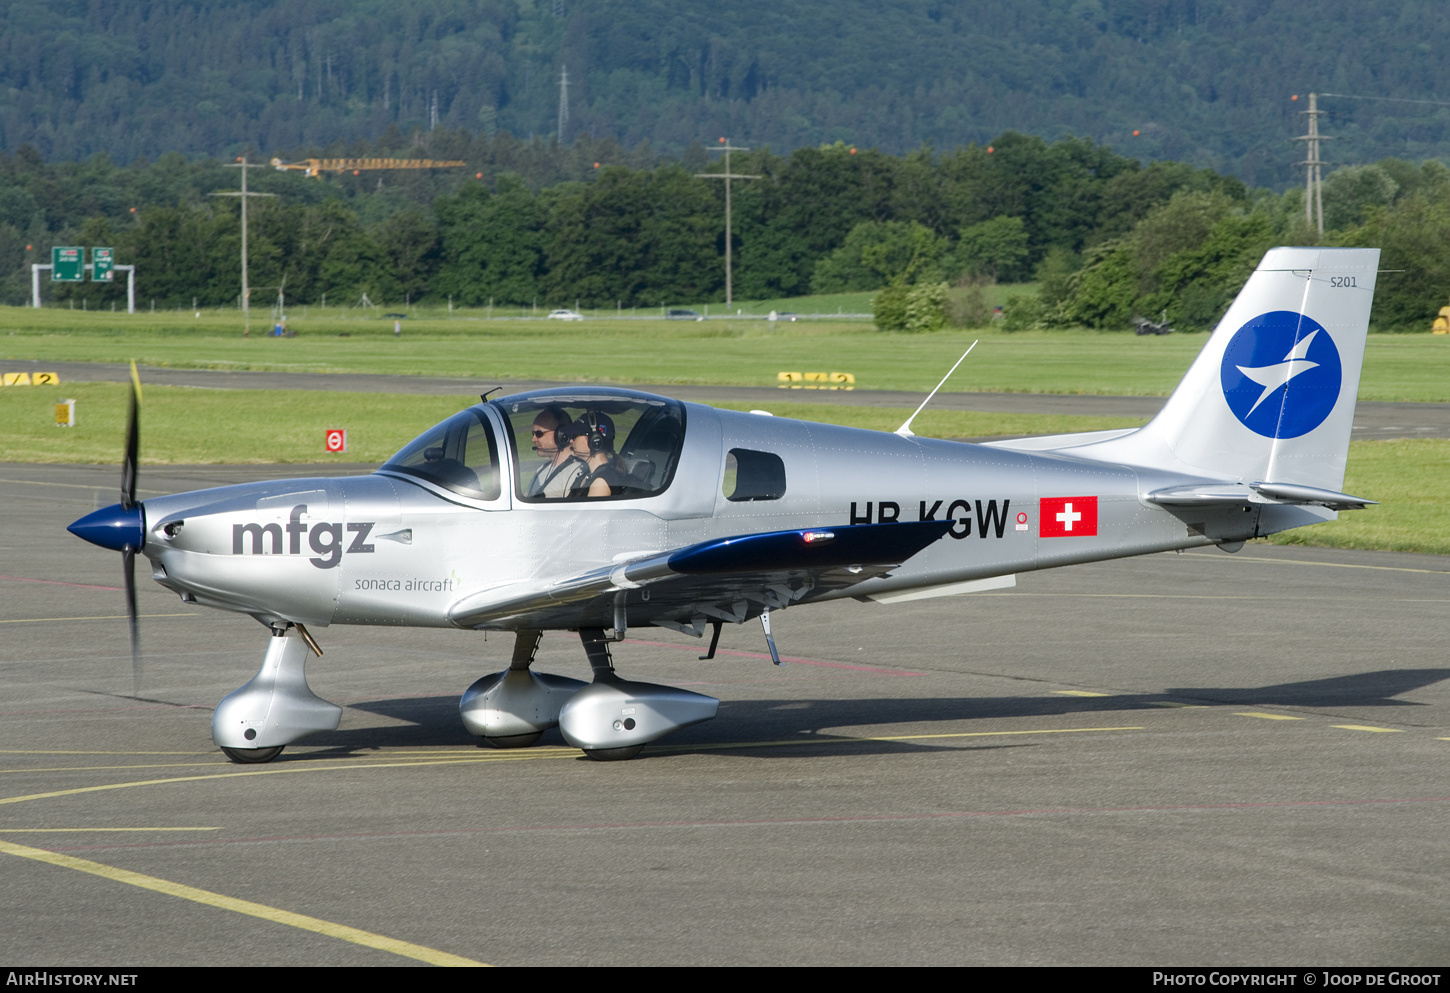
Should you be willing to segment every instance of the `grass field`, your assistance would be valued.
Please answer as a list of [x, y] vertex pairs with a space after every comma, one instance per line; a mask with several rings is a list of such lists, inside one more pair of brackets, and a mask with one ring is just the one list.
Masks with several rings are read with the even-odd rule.
[[[403, 394], [196, 389], [152, 386], [144, 388], [142, 462], [153, 464], [224, 464], [322, 462], [327, 460], [380, 463], [432, 424], [478, 400], [476, 395], [430, 396]], [[0, 390], [0, 461], [44, 463], [107, 463], [119, 461], [129, 386], [116, 383], [81, 383], [52, 388], [18, 387]], [[917, 434], [938, 437], [970, 437], [1052, 433], [1134, 426], [1143, 422], [1132, 419], [977, 413], [927, 410], [912, 425]], [[912, 411], [781, 402], [768, 405], [775, 414], [890, 431], [902, 423]], [[77, 400], [77, 425], [71, 429], [54, 427], [54, 402], [62, 396]], [[323, 451], [323, 433], [330, 428], [347, 428], [349, 449], [345, 456], [326, 456]]]
[[[443, 397], [417, 395], [209, 390], [154, 386], [144, 390], [142, 464], [381, 462], [426, 427], [474, 401], [475, 396]], [[1353, 442], [1345, 491], [1382, 501], [1380, 506], [1341, 515], [1340, 520], [1276, 536], [1279, 543], [1450, 554], [1450, 535], [1443, 495], [1450, 476], [1450, 439]], [[124, 428], [127, 386], [101, 383], [0, 390], [0, 461], [21, 462], [119, 464]], [[969, 413], [927, 410], [912, 425], [925, 436], [952, 437], [1053, 433], [1133, 426], [1141, 422], [1127, 419]], [[911, 412], [906, 409], [782, 403], [768, 404], [774, 414], [891, 431]], [[53, 427], [53, 402], [61, 395], [77, 399], [77, 427], [64, 429]], [[349, 452], [329, 457], [322, 452], [324, 430], [341, 427], [349, 431]], [[258, 478], [268, 474], [259, 464]]]
[[[137, 362], [161, 366], [288, 371], [391, 373], [469, 377], [484, 383], [515, 379], [622, 383], [772, 385], [779, 371], [850, 372], [861, 389], [929, 390], [975, 337], [982, 343], [947, 385], [947, 390], [1122, 395], [1167, 395], [1207, 340], [1203, 334], [1140, 338], [1126, 333], [957, 331], [915, 335], [882, 333], [865, 324], [822, 321], [771, 324], [757, 320], [712, 319], [704, 322], [605, 320], [578, 322], [465, 317], [407, 320], [402, 337], [392, 335], [392, 320], [330, 314], [288, 319], [296, 339], [262, 338], [259, 320], [253, 338], [241, 338], [238, 313], [112, 315], [48, 309], [0, 308], [0, 360]], [[1450, 402], [1450, 338], [1425, 335], [1373, 335], [1369, 340], [1359, 399]]]

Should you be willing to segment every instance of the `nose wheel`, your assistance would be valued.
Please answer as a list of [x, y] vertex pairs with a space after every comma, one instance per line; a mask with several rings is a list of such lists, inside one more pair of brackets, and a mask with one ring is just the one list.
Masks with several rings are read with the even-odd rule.
[[282, 753], [284, 746], [251, 749], [226, 747], [222, 745], [221, 750], [232, 762], [240, 764], [255, 764], [271, 762]]

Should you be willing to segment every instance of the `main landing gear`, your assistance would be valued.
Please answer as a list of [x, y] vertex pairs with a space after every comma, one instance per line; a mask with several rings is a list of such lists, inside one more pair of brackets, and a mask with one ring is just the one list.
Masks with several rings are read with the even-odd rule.
[[568, 744], [580, 748], [592, 759], [603, 761], [632, 759], [644, 745], [680, 728], [714, 718], [718, 711], [718, 699], [669, 686], [625, 680], [616, 675], [603, 628], [580, 628], [579, 635], [595, 677], [590, 683], [529, 670], [541, 635], [539, 631], [519, 630], [510, 670], [482, 678], [470, 686], [459, 703], [464, 726], [496, 747], [521, 747], [535, 743], [544, 731], [557, 725]]
[[212, 724], [212, 739], [232, 761], [245, 764], [269, 762], [276, 758], [287, 744], [318, 731], [335, 730], [339, 725], [343, 709], [312, 694], [305, 677], [305, 663], [309, 651], [320, 652], [303, 628], [289, 624], [273, 630], [261, 669], [248, 683], [223, 699], [214, 712]]

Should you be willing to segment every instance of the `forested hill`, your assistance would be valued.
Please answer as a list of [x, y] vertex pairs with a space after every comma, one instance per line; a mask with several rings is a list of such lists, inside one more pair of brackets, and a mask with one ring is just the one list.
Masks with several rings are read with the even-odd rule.
[[[567, 66], [570, 83], [566, 143], [585, 132], [632, 149], [644, 142], [670, 154], [719, 135], [781, 151], [838, 140], [901, 154], [928, 142], [943, 150], [983, 141], [1010, 129], [1047, 136], [1081, 135], [1137, 158], [1172, 158], [1238, 176], [1252, 186], [1287, 186], [1303, 151], [1288, 139], [1304, 129], [1290, 94], [1320, 91], [1402, 100], [1450, 98], [1450, 27], [1442, 0], [1374, 4], [1344, 0], [1014, 0], [497, 0], [98, 0], [76, 5], [7, 0], [0, 16], [0, 150], [32, 143], [48, 161], [77, 160], [103, 151], [122, 163], [175, 150], [191, 155], [230, 155], [250, 147], [267, 155], [376, 137], [389, 126], [551, 136], [558, 127], [559, 71]], [[1337, 137], [1325, 155], [1334, 164], [1450, 156], [1450, 106], [1328, 97], [1324, 131]]]

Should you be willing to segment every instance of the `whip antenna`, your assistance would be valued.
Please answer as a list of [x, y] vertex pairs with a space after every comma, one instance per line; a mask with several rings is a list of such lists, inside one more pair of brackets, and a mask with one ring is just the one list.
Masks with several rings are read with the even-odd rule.
[[904, 437], [914, 437], [910, 427], [915, 418], [926, 406], [975, 347], [979, 340], [975, 340], [963, 354], [917, 409], [894, 433]]

